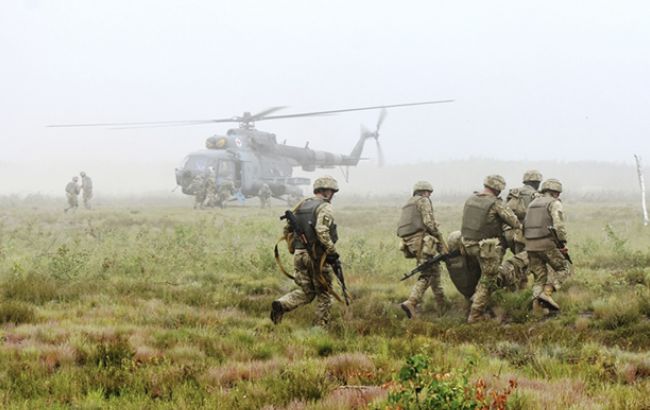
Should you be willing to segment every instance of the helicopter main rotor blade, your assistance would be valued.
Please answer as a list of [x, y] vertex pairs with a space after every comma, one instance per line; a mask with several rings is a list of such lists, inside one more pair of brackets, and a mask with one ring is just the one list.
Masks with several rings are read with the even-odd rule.
[[275, 106], [277, 107], [272, 107], [270, 108], [255, 114], [245, 119], [252, 121], [256, 121], [261, 119], [269, 114], [270, 114], [279, 110], [287, 108], [286, 106]]
[[199, 120], [162, 121], [129, 122], [109, 123], [95, 123], [73, 124], [58, 124], [48, 125], [45, 127], [52, 128], [88, 127], [122, 127], [129, 128], [133, 125], [133, 128], [139, 128], [173, 126], [179, 126], [198, 125], [214, 123], [238, 122], [238, 119], [229, 118], [227, 119]]
[[410, 103], [387, 105], [353, 108], [333, 110], [312, 112], [292, 114], [283, 115], [269, 116], [258, 119], [258, 121], [263, 120], [277, 119], [290, 118], [314, 116], [332, 114], [347, 112], [390, 108], [412, 106], [436, 104], [449, 103], [453, 102], [455, 100], [452, 99], [448, 100], [442, 100]]

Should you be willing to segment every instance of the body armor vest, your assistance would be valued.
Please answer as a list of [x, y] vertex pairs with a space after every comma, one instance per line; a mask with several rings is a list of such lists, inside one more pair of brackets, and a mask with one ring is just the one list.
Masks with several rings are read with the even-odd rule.
[[496, 202], [497, 198], [492, 196], [476, 195], [472, 195], [465, 203], [463, 213], [461, 230], [463, 238], [468, 240], [479, 241], [484, 239], [497, 237], [501, 236], [501, 226], [498, 220], [488, 221], [488, 214], [490, 210]]
[[528, 208], [524, 223], [524, 234], [527, 239], [538, 239], [547, 237], [551, 235], [551, 233], [548, 227], [553, 225], [553, 221], [549, 208], [551, 203], [555, 201], [555, 198], [548, 196], [540, 197], [532, 201]]
[[[310, 244], [318, 244], [319, 242], [315, 231], [315, 227], [317, 219], [317, 209], [327, 201], [316, 197], [305, 200], [294, 213], [298, 224], [301, 230], [304, 232], [307, 239]], [[337, 229], [336, 224], [332, 223], [330, 230], [330, 236], [333, 242], [336, 243], [338, 239]], [[305, 245], [301, 242], [299, 238], [295, 237], [294, 240], [293, 245], [295, 249], [305, 249]]]
[[537, 191], [529, 185], [524, 185], [518, 189], [518, 197], [510, 199], [507, 205], [515, 214], [521, 223], [524, 220], [528, 206], [532, 202]]
[[398, 223], [397, 232], [397, 236], [403, 238], [418, 232], [426, 230], [420, 213], [417, 208], [417, 202], [423, 197], [416, 195], [408, 200], [407, 204], [402, 207], [401, 215]]

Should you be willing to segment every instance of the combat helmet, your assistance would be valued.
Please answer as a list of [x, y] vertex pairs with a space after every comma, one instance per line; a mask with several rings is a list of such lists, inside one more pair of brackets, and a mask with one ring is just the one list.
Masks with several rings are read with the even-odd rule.
[[337, 181], [333, 177], [329, 176], [325, 176], [318, 178], [314, 181], [313, 188], [313, 192], [315, 193], [320, 190], [327, 189], [333, 190], [334, 192], [338, 192], [339, 190]]
[[454, 231], [449, 234], [449, 235], [447, 239], [447, 245], [450, 252], [460, 249], [462, 244], [462, 236], [461, 231]]
[[78, 177], [77, 176], [73, 176], [72, 181], [76, 182], [77, 180], [78, 182]]
[[543, 182], [541, 186], [541, 192], [550, 191], [554, 191], [560, 193], [562, 192], [562, 184], [559, 180], [552, 178], [550, 178]]
[[524, 183], [529, 182], [541, 182], [543, 178], [541, 172], [537, 170], [529, 170], [524, 173], [523, 177], [523, 181]]
[[81, 177], [85, 177], [86, 175], [87, 174], [83, 171], [81, 171], [80, 174]]
[[506, 183], [505, 179], [500, 175], [491, 175], [487, 176], [484, 180], [484, 186], [485, 186], [499, 192], [503, 191], [505, 189]]
[[413, 189], [413, 193], [417, 192], [418, 191], [426, 191], [433, 192], [433, 189], [432, 184], [427, 181], [419, 181], [414, 184]]

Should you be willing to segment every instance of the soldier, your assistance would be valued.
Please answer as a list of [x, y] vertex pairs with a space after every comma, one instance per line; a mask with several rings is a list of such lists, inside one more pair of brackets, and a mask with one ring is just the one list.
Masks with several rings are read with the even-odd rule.
[[269, 209], [271, 205], [270, 203], [270, 199], [272, 195], [272, 191], [267, 183], [263, 183], [259, 190], [257, 194], [260, 199], [261, 208], [269, 207]]
[[93, 187], [92, 180], [84, 171], [80, 172], [81, 180], [82, 200], [83, 198], [84, 207], [87, 209], [91, 209], [90, 201], [93, 196]]
[[67, 184], [65, 189], [68, 205], [69, 206], [63, 210], [66, 214], [70, 209], [75, 210], [78, 208], [78, 196], [80, 192], [81, 188], [78, 183], [78, 177], [74, 176], [71, 181]]
[[[332, 272], [330, 267], [321, 261], [324, 253], [325, 263], [335, 263], [339, 256], [334, 245], [338, 238], [331, 201], [335, 193], [339, 191], [337, 181], [328, 175], [315, 180], [313, 187], [314, 197], [306, 199], [296, 206], [294, 212], [297, 222], [304, 231], [309, 243], [313, 244], [313, 250], [305, 249], [305, 245], [297, 238], [293, 239], [294, 255], [294, 279], [299, 288], [272, 302], [271, 319], [275, 324], [280, 322], [284, 314], [302, 305], [310, 303], [313, 299], [317, 299], [317, 306], [316, 310], [317, 318], [316, 323], [321, 326], [327, 325], [330, 318], [332, 283]], [[288, 224], [285, 228], [285, 235], [291, 230]]]
[[197, 174], [193, 179], [189, 187], [190, 192], [194, 194], [195, 198], [194, 209], [203, 209], [206, 198], [206, 180], [202, 174]]
[[224, 208], [226, 202], [236, 191], [233, 182], [229, 180], [225, 180], [220, 185], [217, 190], [217, 204], [220, 208]]
[[215, 207], [218, 201], [216, 197], [217, 195], [216, 172], [212, 166], [208, 167], [208, 172], [206, 180], [206, 203], [208, 207]]
[[[556, 179], [548, 179], [542, 185], [541, 190], [542, 196], [537, 198], [530, 203], [524, 223], [524, 233], [526, 240], [526, 249], [530, 263], [530, 270], [534, 275], [533, 296], [533, 307], [537, 310], [546, 307], [555, 310], [559, 310], [559, 305], [553, 300], [552, 295], [554, 291], [558, 290], [569, 274], [569, 268], [564, 255], [568, 253], [566, 246], [567, 236], [564, 220], [562, 203], [559, 198], [562, 191], [562, 183]], [[549, 278], [548, 264], [555, 272], [554, 278]], [[558, 244], [553, 237], [552, 228], [557, 234]]]
[[481, 271], [481, 276], [473, 296], [470, 311], [468, 318], [468, 323], [475, 322], [483, 317], [489, 301], [490, 295], [496, 287], [496, 278], [505, 251], [502, 246], [503, 236], [503, 226], [507, 225], [515, 229], [521, 229], [521, 224], [513, 212], [505, 206], [499, 196], [506, 184], [504, 178], [499, 175], [490, 175], [484, 179], [484, 191], [474, 194], [465, 202], [462, 219], [462, 241], [466, 252], [468, 264]]
[[[446, 253], [446, 245], [435, 221], [433, 209], [430, 197], [433, 191], [432, 185], [425, 181], [418, 181], [413, 188], [413, 195], [403, 207], [397, 229], [397, 234], [402, 240], [400, 249], [404, 254], [406, 258], [415, 258], [418, 265], [428, 258], [432, 257], [439, 253]], [[409, 319], [415, 316], [416, 308], [421, 302], [425, 292], [429, 287], [433, 291], [438, 311], [440, 315], [446, 310], [448, 303], [445, 298], [440, 281], [440, 266], [438, 262], [426, 271], [421, 273], [416, 283], [412, 288], [409, 298], [400, 305]]]
[[[537, 170], [529, 170], [524, 173], [523, 180], [523, 186], [519, 188], [514, 188], [509, 191], [506, 201], [506, 206], [512, 210], [522, 224], [526, 214], [526, 210], [531, 201], [539, 195], [538, 191], [542, 178], [542, 174]], [[525, 251], [525, 242], [522, 231], [510, 229], [508, 226], [505, 231], [505, 237], [509, 248], [514, 255]]]

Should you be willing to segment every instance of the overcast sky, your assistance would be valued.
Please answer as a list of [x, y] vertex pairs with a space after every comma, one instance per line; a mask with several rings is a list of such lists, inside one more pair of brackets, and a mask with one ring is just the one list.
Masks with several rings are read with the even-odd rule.
[[[228, 125], [124, 130], [44, 128], [46, 124], [222, 118], [279, 105], [288, 106], [285, 113], [437, 99], [456, 99], [452, 104], [390, 110], [381, 134], [387, 160], [393, 164], [478, 157], [539, 160], [601, 160], [632, 163], [634, 152], [650, 158], [650, 5], [642, 1], [328, 1], [3, 0], [0, 6], [0, 162], [2, 173], [10, 172], [6, 164], [38, 164], [46, 168], [71, 164], [65, 175], [96, 163], [127, 164], [137, 167], [180, 162], [186, 153], [203, 147], [205, 137], [226, 132]], [[372, 128], [379, 112], [360, 112], [328, 117], [260, 122], [258, 128], [276, 133], [279, 139], [301, 146], [308, 140], [312, 148], [348, 153], [358, 137], [361, 122]], [[372, 145], [364, 155], [375, 156]]]

